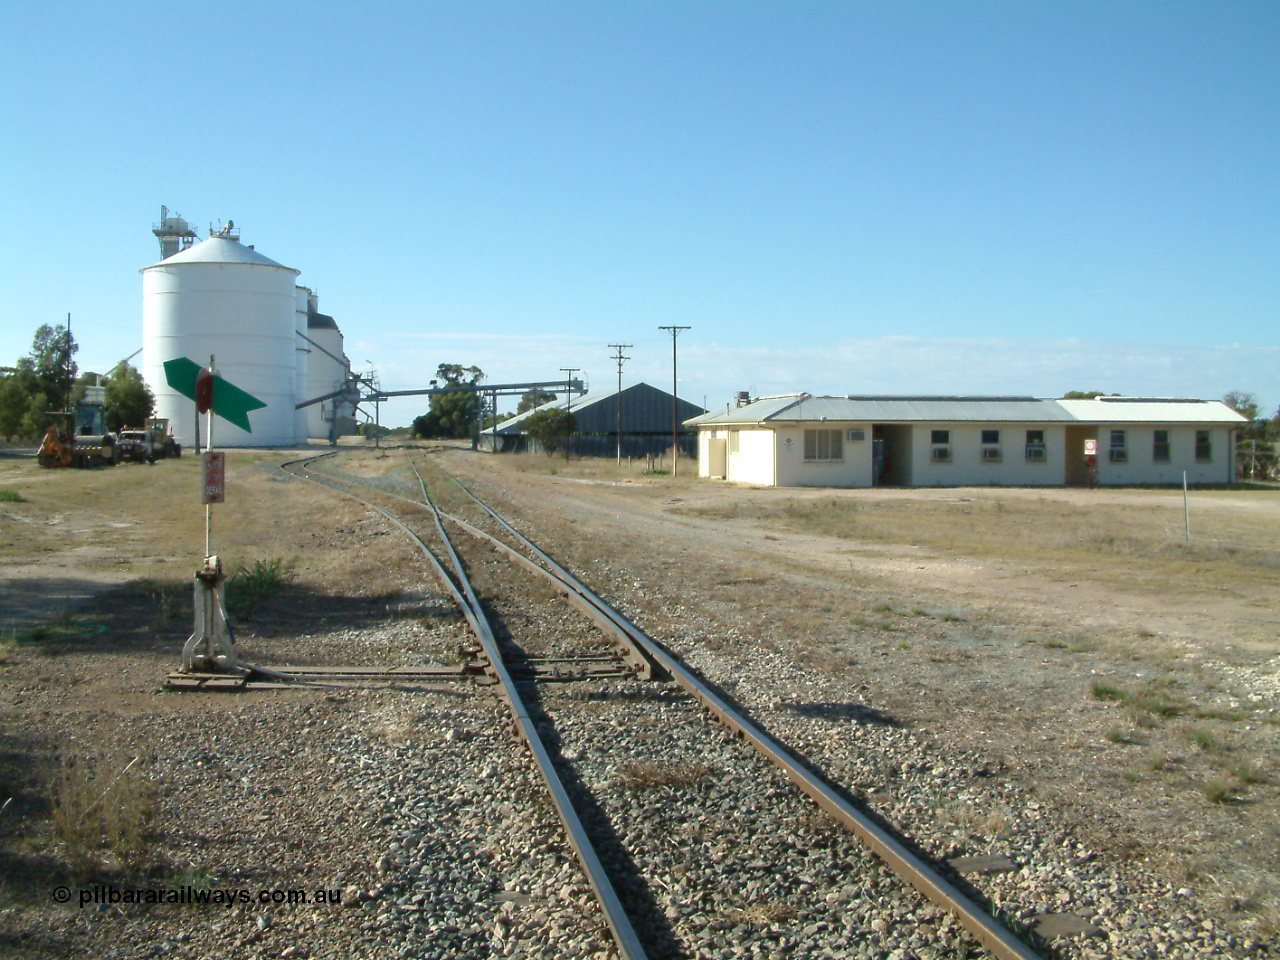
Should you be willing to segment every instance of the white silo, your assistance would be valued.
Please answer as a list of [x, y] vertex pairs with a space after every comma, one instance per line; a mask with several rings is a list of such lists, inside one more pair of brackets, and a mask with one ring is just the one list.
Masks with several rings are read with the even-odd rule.
[[[163, 363], [183, 356], [204, 367], [214, 354], [220, 374], [268, 405], [249, 414], [253, 432], [246, 432], [219, 417], [215, 420], [215, 444], [229, 446], [291, 445], [296, 442], [294, 386], [296, 349], [295, 278], [300, 274], [239, 243], [230, 227], [188, 249], [143, 269], [144, 377], [156, 397], [156, 416], [168, 418], [180, 444], [195, 443], [195, 403], [167, 386]], [[207, 441], [203, 422], [200, 427], [202, 444]]]
[[[314, 310], [309, 314], [307, 335], [314, 343], [308, 362], [307, 399], [327, 395], [342, 388], [347, 379], [348, 371], [343, 350], [343, 338], [335, 320]], [[307, 408], [307, 436], [316, 439], [331, 439], [336, 399], [329, 399]]]
[[[296, 286], [295, 291], [295, 361], [293, 388], [295, 403], [306, 400], [307, 381], [311, 347], [310, 343], [303, 337], [308, 335], [307, 323], [312, 291], [306, 287]], [[297, 439], [302, 442], [307, 436], [307, 408], [295, 410], [294, 421], [294, 432]]]

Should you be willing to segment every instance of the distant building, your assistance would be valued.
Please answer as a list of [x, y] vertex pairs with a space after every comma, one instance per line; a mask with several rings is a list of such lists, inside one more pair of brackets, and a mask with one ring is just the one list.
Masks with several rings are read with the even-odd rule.
[[[655, 455], [670, 451], [672, 434], [672, 394], [642, 382], [621, 389], [595, 390], [580, 396], [563, 396], [498, 424], [481, 435], [481, 447], [496, 452], [522, 452], [539, 449], [536, 442], [524, 432], [523, 425], [530, 415], [543, 410], [568, 409], [573, 413], [576, 423], [574, 435], [571, 439], [571, 452], [580, 455], [610, 456], [616, 454], [619, 414], [621, 410], [622, 440], [622, 455], [632, 457]], [[703, 413], [703, 408], [683, 400], [677, 400], [676, 415], [682, 456], [693, 457], [696, 452], [695, 434], [684, 422]]]
[[872, 486], [1064, 485], [1089, 483], [1091, 455], [1097, 484], [1181, 484], [1184, 470], [1189, 483], [1231, 483], [1236, 433], [1248, 421], [1221, 402], [1191, 399], [1104, 397], [1091, 400], [1058, 400], [1021, 397], [868, 396], [812, 396], [804, 393], [748, 400], [741, 396], [737, 407], [685, 421], [698, 432], [699, 476], [771, 486], [867, 487]]

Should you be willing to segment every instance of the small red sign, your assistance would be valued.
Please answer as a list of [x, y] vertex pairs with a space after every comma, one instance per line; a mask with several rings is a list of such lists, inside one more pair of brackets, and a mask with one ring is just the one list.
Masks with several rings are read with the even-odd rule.
[[1086, 439], [1084, 442], [1084, 451], [1086, 456], [1097, 455], [1097, 439]]
[[210, 369], [206, 367], [200, 370], [195, 383], [195, 400], [197, 411], [202, 414], [206, 413], [213, 407], [214, 378]]
[[225, 453], [220, 451], [202, 452], [202, 503], [207, 504], [225, 502]]

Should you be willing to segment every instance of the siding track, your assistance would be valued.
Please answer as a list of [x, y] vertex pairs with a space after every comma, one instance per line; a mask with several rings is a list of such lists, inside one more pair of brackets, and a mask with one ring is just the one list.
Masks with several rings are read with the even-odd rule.
[[[282, 463], [282, 469], [326, 486], [377, 511], [409, 536], [452, 596], [479, 642], [486, 670], [507, 705], [518, 733], [529, 746], [574, 850], [598, 898], [621, 957], [638, 958], [647, 956], [561, 779], [547, 747], [521, 693], [489, 619], [446, 528], [446, 521], [548, 584], [612, 640], [631, 679], [671, 679], [728, 730], [752, 746], [833, 819], [857, 836], [889, 869], [954, 918], [993, 956], [1003, 960], [1037, 960], [1037, 955], [890, 830], [857, 807], [845, 793], [795, 758], [783, 745], [738, 709], [719, 691], [574, 576], [435, 461], [430, 465], [457, 486], [474, 516], [469, 519], [441, 511], [433, 501], [426, 481], [413, 459], [409, 460], [422, 500], [313, 470], [311, 465], [333, 454]], [[364, 496], [390, 497], [428, 512], [452, 571], [403, 520]], [[497, 526], [494, 534], [481, 529], [482, 522]], [[581, 661], [580, 655], [545, 660]], [[572, 654], [580, 654], [580, 644], [570, 644]]]

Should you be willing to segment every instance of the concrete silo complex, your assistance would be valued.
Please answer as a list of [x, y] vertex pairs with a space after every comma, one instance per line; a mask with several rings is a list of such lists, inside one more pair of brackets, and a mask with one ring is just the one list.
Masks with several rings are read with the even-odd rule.
[[198, 243], [186, 223], [162, 210], [162, 223], [154, 230], [166, 258], [143, 268], [143, 376], [156, 397], [156, 416], [168, 418], [177, 440], [185, 446], [197, 443], [195, 404], [168, 386], [163, 363], [183, 356], [202, 366], [215, 355], [219, 374], [267, 404], [250, 414], [252, 433], [219, 419], [214, 440], [220, 446], [290, 446], [308, 438], [329, 439], [355, 431], [354, 393], [298, 410], [296, 404], [343, 389], [349, 383], [349, 364], [342, 352], [342, 336], [332, 318], [319, 315], [317, 297], [310, 289], [296, 285], [299, 270], [283, 265], [241, 243], [232, 223]]

